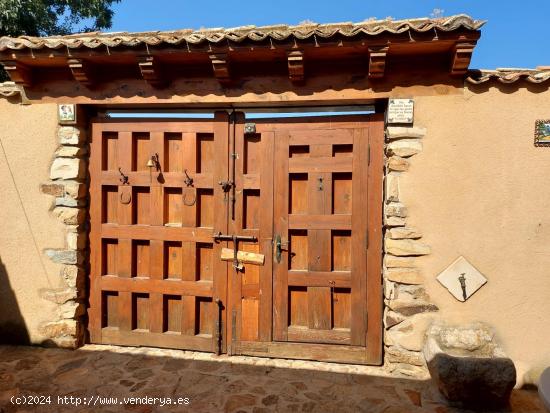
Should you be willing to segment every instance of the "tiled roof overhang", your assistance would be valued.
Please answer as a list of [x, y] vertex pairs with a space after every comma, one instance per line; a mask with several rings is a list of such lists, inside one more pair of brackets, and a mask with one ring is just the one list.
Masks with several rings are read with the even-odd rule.
[[100, 87], [114, 80], [122, 85], [123, 80], [145, 80], [152, 88], [164, 88], [179, 80], [195, 80], [215, 77], [223, 87], [231, 86], [244, 77], [271, 76], [281, 80], [284, 75], [295, 86], [303, 86], [308, 76], [315, 76], [315, 69], [326, 70], [333, 68], [332, 76], [340, 75], [354, 67], [360, 67], [356, 74], [361, 77], [364, 73], [369, 80], [387, 79], [389, 73], [411, 73], [411, 60], [416, 59], [416, 68], [428, 77], [434, 73], [456, 78], [465, 76], [484, 22], [465, 15], [458, 15], [445, 18], [396, 20], [371, 20], [359, 23], [316, 24], [307, 22], [296, 26], [281, 25], [260, 27], [250, 26], [227, 29], [183, 30], [163, 32], [117, 33], [84, 33], [65, 36], [0, 38], [0, 62], [16, 84], [30, 89], [56, 81], [78, 83], [88, 89]]
[[55, 49], [66, 47], [70, 49], [85, 48], [94, 49], [100, 46], [114, 48], [119, 46], [134, 47], [144, 44], [148, 46], [170, 45], [174, 46], [187, 43], [195, 45], [206, 43], [219, 44], [226, 41], [241, 43], [246, 41], [261, 42], [266, 40], [281, 41], [292, 39], [305, 40], [317, 37], [321, 39], [329, 39], [340, 36], [347, 38], [353, 38], [361, 36], [377, 36], [386, 34], [425, 33], [430, 31], [451, 32], [462, 29], [468, 31], [478, 31], [486, 22], [482, 20], [475, 20], [468, 16], [462, 14], [446, 18], [430, 19], [426, 18], [402, 20], [376, 20], [357, 23], [345, 23], [323, 24], [306, 23], [295, 26], [279, 25], [258, 27], [254, 26], [247, 26], [226, 29], [222, 28], [217, 28], [194, 31], [190, 30], [166, 31], [129, 33], [125, 32], [113, 33], [87, 33], [64, 36], [40, 37], [34, 37], [24, 36], [15, 38], [5, 37], [0, 38], [0, 51], [28, 49]]

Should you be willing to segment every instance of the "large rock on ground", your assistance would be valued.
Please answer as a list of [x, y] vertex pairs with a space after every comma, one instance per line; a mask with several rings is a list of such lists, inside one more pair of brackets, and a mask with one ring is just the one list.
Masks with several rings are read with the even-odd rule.
[[516, 371], [512, 360], [507, 357], [495, 340], [493, 331], [487, 326], [479, 323], [464, 327], [455, 327], [438, 324], [433, 325], [428, 331], [424, 348], [424, 353], [431, 376], [444, 396], [452, 402], [457, 402], [464, 406], [477, 408], [502, 406], [507, 404], [512, 390], [516, 382]]

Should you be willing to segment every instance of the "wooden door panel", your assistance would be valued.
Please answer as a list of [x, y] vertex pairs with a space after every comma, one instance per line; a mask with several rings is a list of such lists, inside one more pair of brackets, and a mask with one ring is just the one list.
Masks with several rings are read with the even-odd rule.
[[229, 280], [231, 323], [235, 327], [228, 329], [228, 335], [233, 347], [231, 351], [234, 355], [239, 352], [238, 347], [240, 342], [271, 341], [272, 337], [272, 273], [273, 195], [273, 133], [259, 128], [253, 133], [244, 133], [244, 114], [237, 112], [235, 133], [235, 213], [229, 223], [229, 231], [234, 234], [246, 236], [255, 236], [259, 240], [255, 243], [239, 243], [238, 250], [262, 254], [265, 258], [264, 265], [245, 264], [243, 269], [237, 272], [231, 269], [229, 273]]
[[[223, 243], [213, 243], [213, 233], [227, 230], [226, 201], [216, 181], [227, 177], [227, 153], [228, 121], [226, 113], [217, 113], [214, 121], [206, 120], [158, 122], [136, 121], [104, 121], [93, 123], [91, 152], [91, 258], [90, 329], [92, 342], [134, 345], [146, 345], [214, 351], [218, 348], [219, 324], [225, 325], [225, 312], [219, 313], [215, 300], [219, 298], [225, 303], [227, 275], [227, 264], [218, 259]], [[159, 168], [149, 162], [158, 155]], [[121, 182], [121, 173], [127, 176], [127, 182]]]
[[[377, 115], [367, 119], [352, 118], [348, 121], [333, 122], [321, 119], [300, 123], [298, 118], [286, 124], [284, 119], [268, 126], [275, 132], [274, 233], [280, 235], [287, 246], [279, 263], [274, 263], [274, 320], [273, 340], [336, 345], [337, 359], [354, 347], [369, 347], [370, 352], [365, 350], [365, 361], [376, 363], [381, 359], [381, 320], [373, 320], [370, 313], [380, 316], [381, 300], [381, 240], [375, 238], [367, 245], [367, 233], [372, 236], [371, 226], [381, 226], [382, 136], [382, 119]], [[375, 163], [370, 163], [369, 152], [370, 141], [377, 151]], [[371, 290], [367, 294], [367, 279]]]

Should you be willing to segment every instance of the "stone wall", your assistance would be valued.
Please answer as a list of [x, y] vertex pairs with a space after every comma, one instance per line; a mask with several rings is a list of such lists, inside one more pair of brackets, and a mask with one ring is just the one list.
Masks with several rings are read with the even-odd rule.
[[50, 248], [44, 250], [45, 255], [52, 261], [62, 265], [61, 274], [65, 284], [61, 287], [41, 289], [40, 297], [58, 304], [57, 319], [41, 325], [41, 333], [50, 339], [53, 344], [62, 347], [73, 348], [83, 344], [85, 336], [84, 319], [86, 312], [86, 284], [88, 221], [88, 161], [87, 124], [83, 116], [79, 116], [79, 124], [74, 126], [59, 125], [55, 139], [60, 143], [50, 168], [50, 181], [42, 183], [40, 187], [41, 192], [54, 197], [52, 214], [65, 225], [65, 245], [64, 249]]
[[413, 156], [421, 152], [423, 147], [422, 140], [426, 133], [425, 128], [415, 127], [388, 127], [386, 131], [386, 167], [384, 191], [384, 254], [383, 269], [384, 291], [384, 325], [385, 365], [393, 372], [409, 376], [421, 376], [427, 373], [425, 361], [422, 352], [425, 331], [438, 307], [432, 303], [424, 287], [424, 276], [417, 267], [418, 260], [431, 252], [430, 247], [421, 241], [422, 233], [416, 228], [407, 225], [408, 212], [400, 197], [401, 176], [409, 170]]

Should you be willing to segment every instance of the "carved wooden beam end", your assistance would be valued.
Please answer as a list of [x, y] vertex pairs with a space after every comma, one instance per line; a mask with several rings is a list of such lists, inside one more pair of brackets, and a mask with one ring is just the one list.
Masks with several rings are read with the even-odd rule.
[[297, 50], [287, 52], [288, 65], [289, 77], [291, 81], [296, 84], [302, 83], [305, 81], [304, 60], [304, 56], [302, 51]]
[[67, 63], [75, 80], [89, 88], [93, 86], [95, 82], [94, 83], [93, 69], [92, 65], [88, 62], [87, 62], [82, 59], [78, 59], [72, 58], [67, 60]]
[[26, 87], [30, 87], [32, 84], [32, 73], [31, 69], [27, 66], [16, 60], [9, 60], [0, 62], [3, 66], [12, 81], [19, 85]]
[[462, 76], [466, 74], [468, 70], [472, 56], [476, 43], [474, 42], [470, 42], [468, 43], [457, 43], [453, 50], [453, 56], [451, 70], [451, 76]]
[[141, 74], [144, 80], [152, 86], [156, 88], [162, 88], [167, 86], [169, 82], [164, 73], [161, 65], [157, 58], [153, 56], [148, 55], [146, 56], [138, 56], [138, 63]]
[[210, 54], [209, 56], [211, 60], [213, 69], [214, 75], [222, 85], [227, 85], [231, 83], [231, 76], [229, 66], [228, 58], [227, 54], [221, 53], [214, 54]]
[[387, 54], [389, 47], [387, 46], [371, 46], [368, 48], [369, 52], [369, 68], [368, 77], [371, 79], [376, 79], [383, 78], [385, 74], [385, 70], [386, 64]]

